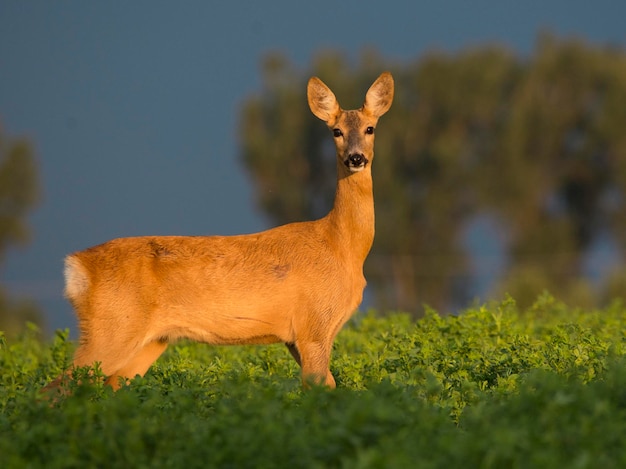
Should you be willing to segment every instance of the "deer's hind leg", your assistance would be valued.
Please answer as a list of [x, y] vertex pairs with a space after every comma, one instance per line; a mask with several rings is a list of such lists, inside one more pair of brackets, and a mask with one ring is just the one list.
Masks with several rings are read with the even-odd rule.
[[98, 362], [103, 373], [107, 377], [105, 384], [110, 385], [115, 391], [121, 387], [120, 377], [125, 381], [138, 375], [143, 376], [149, 368], [167, 348], [168, 342], [157, 340], [141, 346], [130, 343], [114, 343], [100, 344], [84, 343], [80, 345], [76, 352], [74, 360], [74, 366], [91, 366]]
[[81, 333], [80, 343], [75, 353], [74, 360], [74, 367], [87, 366], [92, 366], [98, 361], [103, 374], [107, 377], [106, 383], [116, 390], [120, 387], [119, 378], [130, 379], [138, 374], [143, 376], [150, 366], [163, 352], [167, 347], [167, 341], [159, 339], [155, 340], [146, 336], [146, 329], [144, 325], [133, 322], [118, 323], [115, 328], [99, 319], [91, 318], [91, 321], [87, 321], [81, 324]]
[[109, 385], [115, 390], [119, 389], [121, 383], [138, 375], [143, 376], [151, 366], [167, 348], [168, 344], [166, 341], [152, 341], [146, 345], [140, 350], [125, 364], [119, 369], [109, 375], [105, 383]]

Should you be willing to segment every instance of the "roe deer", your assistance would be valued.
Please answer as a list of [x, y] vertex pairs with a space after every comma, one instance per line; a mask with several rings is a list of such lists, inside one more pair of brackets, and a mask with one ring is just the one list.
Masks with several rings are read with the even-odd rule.
[[[334, 206], [327, 216], [316, 221], [292, 223], [255, 234], [232, 236], [154, 236], [121, 238], [69, 255], [65, 260], [65, 294], [75, 309], [81, 334], [73, 363], [76, 367], [99, 363], [109, 385], [117, 390], [121, 382], [145, 373], [172, 340], [186, 338], [211, 344], [255, 344], [284, 343], [300, 366], [304, 385], [317, 384], [335, 388], [335, 381], [329, 369], [332, 344], [336, 335], [360, 304], [366, 282], [361, 269], [374, 239], [374, 208], [371, 171], [375, 127], [379, 118], [391, 107], [395, 84], [390, 73], [384, 72], [369, 88], [363, 106], [357, 110], [342, 110], [331, 90], [317, 77], [310, 78], [307, 89], [308, 103], [314, 115], [327, 123], [335, 138], [338, 174]], [[48, 387], [58, 386], [64, 378], [59, 378]]]

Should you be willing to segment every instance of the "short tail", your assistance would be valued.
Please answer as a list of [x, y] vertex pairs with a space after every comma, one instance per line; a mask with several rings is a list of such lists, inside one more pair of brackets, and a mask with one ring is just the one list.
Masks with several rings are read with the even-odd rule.
[[88, 273], [80, 260], [76, 255], [72, 254], [65, 258], [65, 296], [74, 303], [78, 303], [88, 290], [90, 285]]

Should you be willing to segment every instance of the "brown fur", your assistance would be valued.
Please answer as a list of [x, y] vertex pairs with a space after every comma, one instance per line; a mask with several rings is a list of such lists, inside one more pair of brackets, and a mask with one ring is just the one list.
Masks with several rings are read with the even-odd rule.
[[[76, 310], [81, 336], [74, 360], [74, 366], [92, 365], [99, 361], [108, 383], [116, 390], [122, 380], [144, 374], [172, 340], [187, 338], [211, 344], [264, 344], [284, 342], [302, 369], [303, 381], [336, 386], [329, 368], [332, 343], [337, 333], [361, 303], [365, 280], [361, 270], [374, 238], [374, 212], [371, 172], [374, 138], [368, 131], [389, 108], [393, 97], [393, 79], [389, 73], [383, 73], [368, 91], [364, 107], [354, 111], [343, 111], [330, 90], [315, 76], [308, 83], [308, 99], [312, 112], [332, 129], [340, 129], [343, 135], [336, 137], [338, 182], [334, 207], [326, 217], [316, 221], [289, 224], [255, 234], [227, 237], [217, 236], [203, 237], [155, 236], [117, 239], [70, 255], [65, 260], [66, 295]], [[352, 154], [363, 154], [367, 163], [361, 168], [350, 168], [346, 162]]]

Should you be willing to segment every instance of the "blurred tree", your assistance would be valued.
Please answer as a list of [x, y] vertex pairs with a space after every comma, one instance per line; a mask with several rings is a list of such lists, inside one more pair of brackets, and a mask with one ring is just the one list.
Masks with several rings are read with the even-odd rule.
[[[38, 200], [39, 191], [36, 165], [29, 142], [22, 140], [10, 140], [5, 136], [0, 127], [0, 262], [4, 259], [5, 253], [12, 246], [26, 243], [29, 238], [29, 231], [25, 218], [28, 212]], [[0, 329], [11, 334], [16, 332], [24, 326], [25, 321], [40, 322], [40, 317], [35, 307], [27, 301], [11, 301], [0, 286]]]
[[503, 131], [495, 134], [495, 151], [485, 159], [488, 176], [492, 184], [478, 184], [489, 191], [483, 195], [483, 204], [495, 212], [509, 236], [509, 272], [499, 289], [508, 291], [514, 296], [534, 283], [538, 284], [528, 292], [536, 293], [539, 285], [582, 306], [589, 306], [595, 302], [595, 296], [582, 281], [585, 255], [598, 235], [610, 228], [611, 236], [623, 241], [625, 233], [620, 200], [626, 191], [625, 165], [626, 136], [622, 130], [626, 124], [626, 55], [621, 51], [589, 46], [579, 41], [560, 42], [545, 34], [538, 42], [536, 50], [507, 104], [508, 110]]
[[390, 112], [381, 119], [376, 147], [377, 157], [374, 167], [377, 231], [374, 247], [364, 268], [378, 307], [418, 311], [424, 302], [441, 309], [465, 304], [471, 297], [471, 259], [464, 238], [468, 225], [478, 217], [488, 217], [505, 235], [506, 269], [492, 291], [509, 292], [523, 304], [532, 301], [544, 288], [583, 306], [594, 301], [597, 296], [583, 277], [584, 259], [598, 234], [608, 232], [620, 242], [626, 241], [626, 218], [619, 215], [626, 190], [626, 58], [625, 51], [591, 46], [575, 40], [560, 41], [549, 35], [542, 35], [531, 57], [524, 59], [501, 47], [478, 48], [454, 54], [430, 53], [414, 63], [390, 65], [373, 51], [366, 51], [355, 65], [333, 51], [320, 54], [306, 73], [299, 72], [280, 54], [269, 55], [263, 65], [263, 91], [245, 102], [241, 116], [243, 160], [252, 177], [261, 208], [274, 224], [321, 217], [331, 208], [334, 191], [334, 146], [324, 127], [310, 113], [306, 105], [306, 78], [315, 74], [331, 85], [345, 108], [359, 107], [361, 103], [346, 100], [359, 98], [382, 69], [391, 69], [396, 80], [396, 96]]

